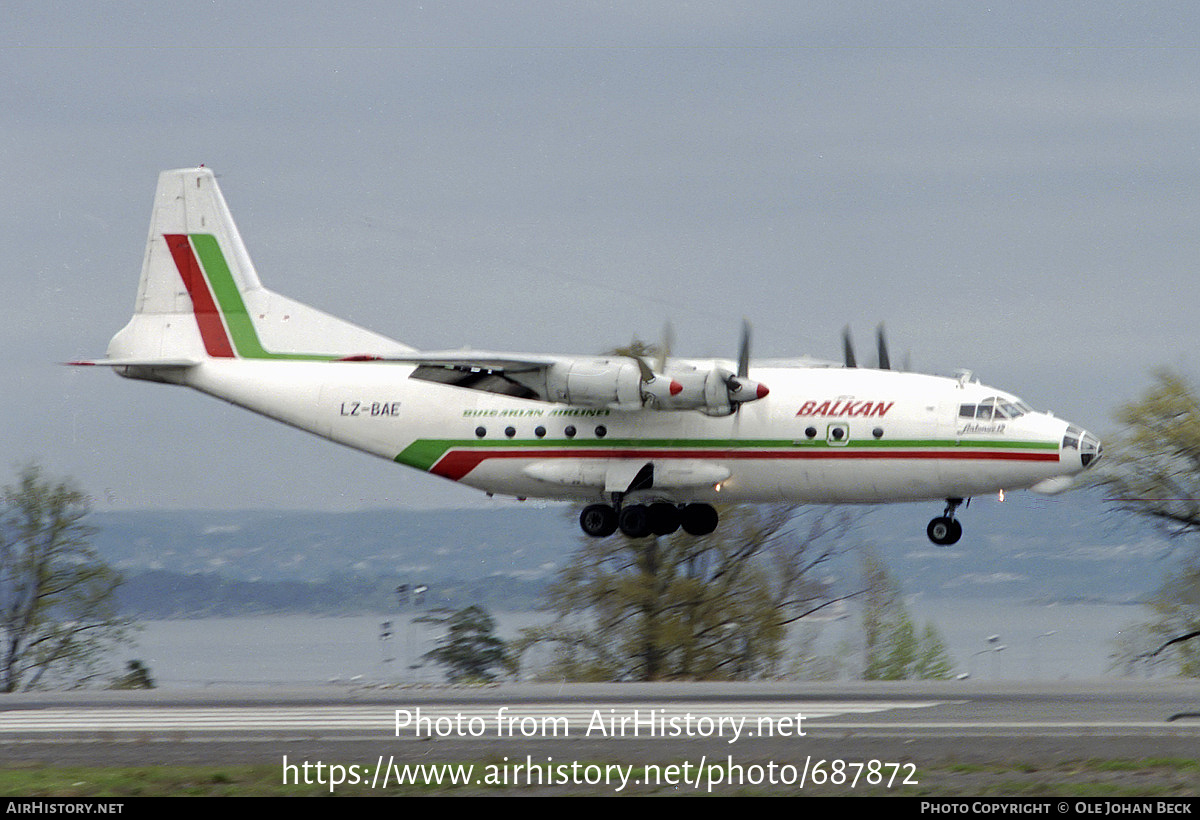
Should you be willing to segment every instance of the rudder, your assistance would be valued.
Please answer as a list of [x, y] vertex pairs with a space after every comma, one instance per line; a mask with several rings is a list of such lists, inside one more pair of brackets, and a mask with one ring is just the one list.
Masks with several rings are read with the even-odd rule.
[[202, 360], [207, 358], [296, 359], [320, 360], [355, 355], [392, 355], [412, 351], [407, 346], [264, 289], [211, 170], [203, 167], [165, 171], [159, 177], [133, 319], [109, 342], [108, 359], [165, 360]]

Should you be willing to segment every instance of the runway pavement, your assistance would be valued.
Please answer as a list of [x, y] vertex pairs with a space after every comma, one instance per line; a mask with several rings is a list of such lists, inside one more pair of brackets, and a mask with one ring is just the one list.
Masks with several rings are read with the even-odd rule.
[[1186, 681], [1106, 681], [1042, 684], [987, 684], [983, 682], [679, 684], [517, 684], [483, 687], [384, 688], [343, 686], [296, 690], [218, 688], [174, 691], [11, 694], [0, 699], [0, 765], [130, 765], [301, 761], [378, 766], [381, 761], [558, 760], [657, 763], [709, 760], [795, 764], [817, 760], [876, 761], [923, 765], [936, 763], [1047, 762], [1075, 759], [1195, 758], [1200, 745], [1200, 685]]

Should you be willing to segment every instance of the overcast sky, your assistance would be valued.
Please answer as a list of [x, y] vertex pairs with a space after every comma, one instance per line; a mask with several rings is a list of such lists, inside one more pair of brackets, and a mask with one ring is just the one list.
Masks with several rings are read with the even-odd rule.
[[734, 356], [741, 318], [752, 320], [756, 356], [840, 356], [840, 328], [850, 323], [865, 356], [876, 322], [886, 321], [894, 354], [931, 373], [971, 367], [982, 380], [1103, 434], [1117, 406], [1144, 391], [1152, 368], [1168, 364], [1195, 375], [1200, 217], [1200, 17], [1193, 3], [403, 3], [78, 3], [8, 3], [0, 43], [0, 156], [5, 389], [0, 395], [0, 451], [11, 466], [34, 458], [96, 493], [99, 509], [276, 507], [322, 509], [483, 504], [483, 495], [322, 441], [192, 392], [55, 364], [100, 354], [131, 313], [158, 171], [203, 163], [213, 168], [266, 286], [419, 347], [594, 353], [673, 323], [678, 354]]

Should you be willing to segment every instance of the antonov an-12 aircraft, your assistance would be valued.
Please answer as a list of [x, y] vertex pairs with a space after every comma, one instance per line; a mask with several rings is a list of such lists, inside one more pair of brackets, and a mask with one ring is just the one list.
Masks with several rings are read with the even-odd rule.
[[579, 522], [588, 535], [662, 536], [680, 529], [699, 537], [719, 526], [714, 502], [868, 503], [945, 500], [944, 511], [926, 529], [933, 543], [954, 544], [963, 533], [955, 510], [971, 496], [1022, 489], [1056, 493], [1101, 456], [1097, 437], [965, 375], [949, 378], [892, 370], [881, 335], [879, 368], [856, 367], [847, 337], [845, 364], [749, 361], [749, 331], [744, 329], [737, 361], [661, 358], [652, 363], [639, 356], [567, 356], [464, 350], [424, 353], [264, 289], [210, 169], [202, 167], [161, 173], [133, 318], [110, 342], [105, 360], [76, 363], [106, 365], [129, 378], [186, 386], [320, 436], [493, 494], [587, 501]]

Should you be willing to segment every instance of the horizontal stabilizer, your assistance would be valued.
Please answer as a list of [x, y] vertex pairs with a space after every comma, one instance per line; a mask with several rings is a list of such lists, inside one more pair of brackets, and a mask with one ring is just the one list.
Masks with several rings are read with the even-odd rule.
[[66, 362], [66, 366], [97, 366], [120, 367], [188, 368], [200, 364], [200, 360], [190, 359], [158, 359], [136, 358], [107, 358], [95, 360], [78, 360]]

